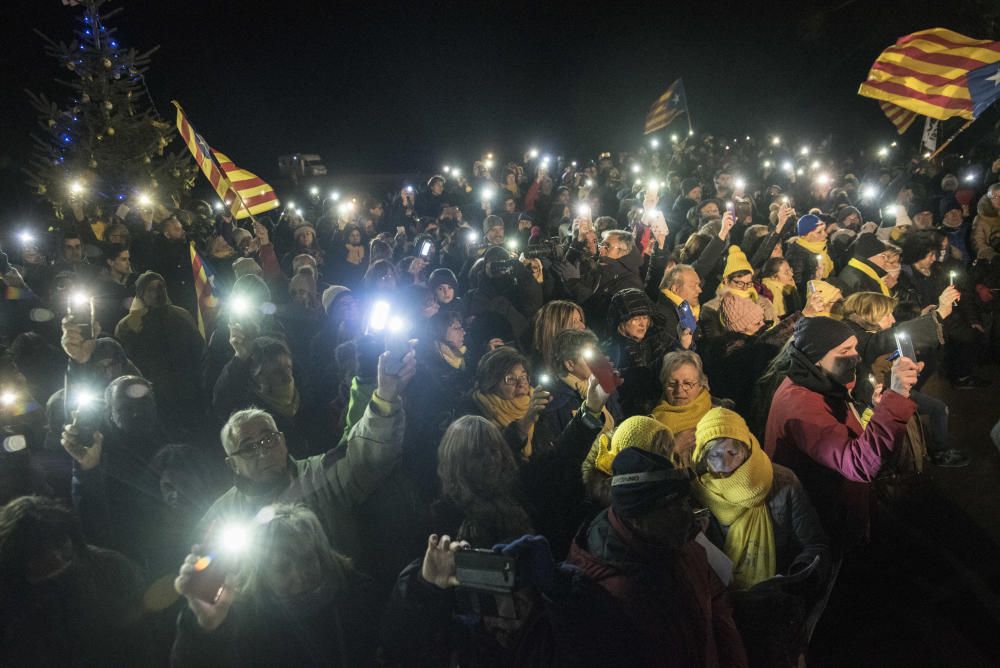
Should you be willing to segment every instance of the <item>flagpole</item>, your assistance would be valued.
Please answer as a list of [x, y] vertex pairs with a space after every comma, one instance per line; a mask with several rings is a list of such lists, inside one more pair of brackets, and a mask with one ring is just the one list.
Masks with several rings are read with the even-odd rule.
[[970, 119], [961, 127], [946, 141], [929, 156], [928, 160], [932, 160], [938, 156], [943, 150], [973, 123], [976, 119]]

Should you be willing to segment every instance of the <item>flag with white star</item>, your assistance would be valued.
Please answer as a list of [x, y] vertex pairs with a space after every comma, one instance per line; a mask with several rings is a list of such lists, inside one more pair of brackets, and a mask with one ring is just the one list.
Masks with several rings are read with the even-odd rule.
[[943, 28], [933, 28], [904, 36], [880, 54], [859, 90], [860, 95], [873, 98], [912, 112], [940, 120], [956, 117], [972, 120], [1000, 97], [1000, 42], [970, 38]]

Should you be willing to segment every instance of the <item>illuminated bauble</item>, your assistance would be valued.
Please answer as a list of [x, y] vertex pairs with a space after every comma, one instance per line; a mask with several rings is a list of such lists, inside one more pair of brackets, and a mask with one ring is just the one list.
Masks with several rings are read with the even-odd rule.
[[102, 65], [107, 69], [111, 68], [112, 64], [112, 62], [108, 57], [107, 59], [106, 57], [102, 59]]
[[108, 136], [114, 136], [115, 132], [115, 130], [113, 127], [109, 127], [106, 132], [107, 132]]

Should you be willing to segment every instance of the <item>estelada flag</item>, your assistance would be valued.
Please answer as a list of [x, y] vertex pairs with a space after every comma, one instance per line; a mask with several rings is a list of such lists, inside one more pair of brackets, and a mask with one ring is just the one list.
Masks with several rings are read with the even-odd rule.
[[885, 101], [912, 112], [941, 120], [957, 117], [973, 120], [1000, 96], [1000, 42], [973, 39], [943, 28], [932, 28], [901, 37], [895, 44], [883, 51], [873, 65], [866, 81], [859, 87], [859, 95]]
[[687, 114], [687, 103], [682, 80], [678, 79], [655, 101], [646, 116], [644, 134], [648, 134], [664, 128], [677, 118], [683, 114]]
[[918, 115], [913, 112], [886, 101], [880, 101], [880, 106], [883, 112], [886, 116], [895, 126], [898, 134], [903, 134], [914, 122]]
[[208, 335], [214, 331], [216, 317], [219, 305], [219, 301], [215, 285], [214, 274], [210, 266], [205, 263], [196, 249], [193, 240], [189, 244], [191, 265], [198, 304], [197, 322], [199, 331], [204, 339], [208, 340]]

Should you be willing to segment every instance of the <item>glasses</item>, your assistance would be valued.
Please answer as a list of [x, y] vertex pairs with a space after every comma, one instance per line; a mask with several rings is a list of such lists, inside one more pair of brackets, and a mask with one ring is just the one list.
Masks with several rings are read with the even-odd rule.
[[685, 392], [689, 392], [702, 385], [697, 381], [672, 381], [667, 384], [668, 388], [675, 391], [682, 388]]
[[526, 374], [524, 375], [515, 376], [513, 375], [506, 375], [503, 380], [504, 383], [509, 386], [521, 384], [526, 384], [529, 382], [529, 378]]
[[251, 460], [257, 457], [263, 456], [263, 454], [277, 446], [280, 442], [281, 433], [277, 432], [268, 432], [261, 438], [248, 444], [230, 456], [237, 456], [245, 460]]
[[746, 289], [751, 288], [753, 284], [752, 280], [736, 280], [734, 279], [730, 281], [732, 286], [738, 289]]

